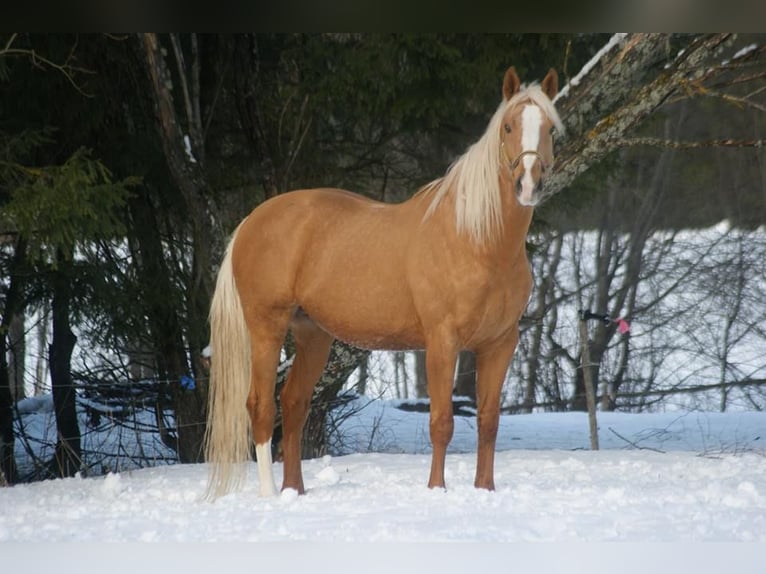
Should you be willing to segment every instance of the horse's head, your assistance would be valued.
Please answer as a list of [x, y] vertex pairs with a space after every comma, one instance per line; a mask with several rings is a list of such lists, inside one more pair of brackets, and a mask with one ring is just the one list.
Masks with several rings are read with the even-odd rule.
[[505, 75], [503, 85], [503, 96], [508, 105], [500, 125], [501, 157], [502, 162], [509, 171], [511, 184], [520, 205], [527, 206], [534, 206], [539, 203], [543, 196], [544, 181], [553, 164], [554, 158], [553, 153], [554, 131], [564, 129], [553, 106], [552, 101], [558, 90], [558, 79], [556, 71], [551, 68], [541, 84], [520, 90], [520, 81], [514, 68], [510, 67]]

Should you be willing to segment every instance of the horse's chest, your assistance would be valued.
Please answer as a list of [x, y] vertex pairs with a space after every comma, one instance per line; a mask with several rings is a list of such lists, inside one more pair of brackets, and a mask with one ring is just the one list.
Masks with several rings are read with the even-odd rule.
[[465, 309], [468, 315], [465, 319], [467, 324], [473, 324], [475, 331], [504, 332], [510, 328], [518, 322], [528, 302], [531, 289], [532, 281], [528, 266], [518, 267], [515, 273], [506, 273], [488, 274], [481, 284], [476, 286], [472, 300], [471, 310]]

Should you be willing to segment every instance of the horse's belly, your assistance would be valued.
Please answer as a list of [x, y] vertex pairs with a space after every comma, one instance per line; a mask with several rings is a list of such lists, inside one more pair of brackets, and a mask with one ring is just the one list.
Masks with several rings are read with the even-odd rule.
[[424, 348], [425, 344], [414, 310], [387, 307], [382, 303], [378, 306], [358, 305], [348, 302], [340, 308], [329, 309], [325, 301], [325, 305], [301, 305], [308, 316], [321, 327], [336, 338], [357, 347], [373, 350], [404, 350]]
[[423, 349], [425, 346], [423, 339], [415, 335], [405, 334], [390, 334], [349, 332], [345, 334], [336, 335], [336, 338], [349, 344], [363, 349], [374, 350], [381, 350], [398, 351]]

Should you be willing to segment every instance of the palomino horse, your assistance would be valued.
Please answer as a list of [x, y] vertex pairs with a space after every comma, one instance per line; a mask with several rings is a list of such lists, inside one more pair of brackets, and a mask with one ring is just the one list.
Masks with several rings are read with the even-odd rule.
[[541, 200], [545, 178], [553, 162], [553, 131], [564, 129], [552, 101], [559, 87], [556, 72], [551, 69], [541, 84], [522, 88], [513, 66], [505, 74], [502, 87], [503, 99], [484, 133], [445, 173], [402, 204], [384, 204], [338, 189], [297, 190], [268, 200], [251, 212], [235, 230], [222, 263], [210, 311], [212, 363], [206, 456], [211, 465], [207, 495], [214, 498], [241, 484], [254, 440], [262, 495], [275, 494], [270, 446], [275, 418], [275, 373], [285, 335], [290, 328], [295, 340], [296, 355], [280, 397], [282, 407], [284, 472], [282, 488], [304, 492], [300, 455], [302, 431], [315, 385], [323, 370], [334, 338], [368, 349], [425, 349], [430, 410], [430, 434], [433, 450], [428, 487], [444, 487], [445, 454], [453, 433], [452, 389], [457, 354], [464, 348], [475, 352], [477, 369], [478, 447], [475, 487], [494, 489], [494, 456], [502, 383], [518, 342], [518, 323], [529, 298], [532, 280], [524, 244], [535, 205]]

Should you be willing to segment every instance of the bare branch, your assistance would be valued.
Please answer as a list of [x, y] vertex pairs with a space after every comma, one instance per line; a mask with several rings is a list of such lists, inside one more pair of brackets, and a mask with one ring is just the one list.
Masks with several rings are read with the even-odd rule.
[[43, 69], [47, 66], [62, 74], [75, 90], [85, 97], [91, 98], [95, 95], [85, 91], [77, 82], [74, 78], [75, 73], [94, 74], [92, 70], [72, 65], [74, 58], [74, 53], [77, 46], [77, 42], [72, 46], [64, 63], [59, 64], [37, 53], [34, 49], [18, 48], [11, 47], [19, 35], [14, 32], [0, 51], [0, 57], [27, 57], [33, 66]]
[[624, 138], [616, 141], [614, 144], [620, 147], [628, 147], [645, 146], [674, 149], [693, 149], [723, 147], [732, 148], [760, 148], [766, 146], [766, 139], [751, 139], [747, 140], [739, 139], [718, 139], [703, 141], [679, 141], [650, 137], [635, 137], [633, 138]]
[[665, 451], [651, 447], [646, 447], [642, 446], [635, 442], [628, 439], [621, 434], [614, 430], [612, 427], [607, 427], [614, 435], [628, 444], [632, 447], [641, 450], [648, 450], [660, 453], [665, 453]]
[[[573, 123], [576, 130], [578, 126], [593, 126], [579, 137], [575, 137], [564, 145], [559, 154], [554, 171], [546, 184], [549, 196], [558, 192], [567, 186], [578, 176], [613, 150], [628, 131], [634, 128], [665, 103], [677, 91], [687, 89], [704, 74], [706, 62], [732, 41], [732, 34], [708, 34], [697, 37], [652, 81], [641, 86], [625, 74], [633, 73], [634, 69], [648, 66], [652, 59], [657, 60], [667, 39], [650, 35], [630, 35], [621, 53], [610, 55], [610, 59], [602, 66], [612, 72], [612, 77], [603, 71], [592, 80], [584, 94], [577, 88], [577, 97], [560, 108], [568, 129]], [[589, 90], [599, 83], [603, 84], [598, 95], [604, 95], [604, 104], [583, 102], [585, 96], [590, 97]], [[624, 98], [622, 105], [615, 109], [609, 104], [614, 104], [614, 96], [604, 92], [616, 92]], [[615, 66], [620, 71], [614, 72]]]
[[197, 160], [204, 164], [204, 147], [201, 138], [202, 128], [199, 119], [199, 64], [197, 60], [196, 37], [192, 49], [192, 67], [191, 92], [187, 76], [186, 65], [178, 33], [170, 33], [171, 43], [176, 61], [182, 95], [189, 133], [194, 147], [194, 153]]

